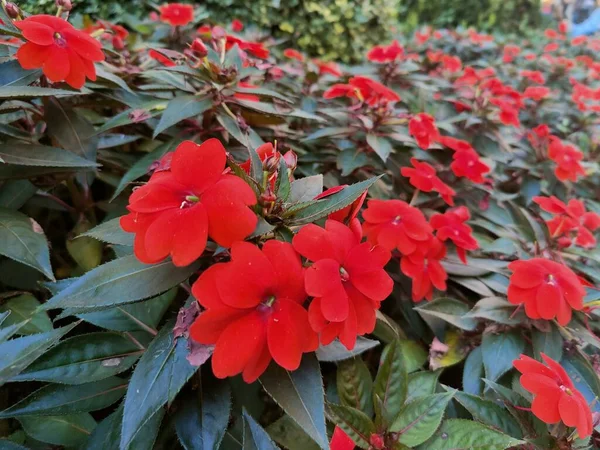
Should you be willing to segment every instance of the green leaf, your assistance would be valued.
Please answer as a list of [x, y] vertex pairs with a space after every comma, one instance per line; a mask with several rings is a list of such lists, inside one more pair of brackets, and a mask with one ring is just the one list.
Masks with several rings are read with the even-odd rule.
[[237, 121], [225, 113], [217, 113], [216, 116], [217, 120], [225, 130], [239, 142], [247, 148], [256, 148], [265, 142], [252, 130], [242, 131]]
[[198, 264], [194, 264], [184, 267], [176, 267], [168, 260], [152, 265], [147, 265], [140, 262], [132, 254], [115, 260], [98, 267], [78, 278], [65, 289], [60, 292], [43, 305], [43, 309], [68, 308], [75, 308], [80, 312], [90, 312], [95, 309], [131, 303], [157, 295], [184, 281], [197, 270]]
[[311, 223], [332, 213], [344, 208], [360, 197], [365, 191], [377, 181], [381, 177], [374, 177], [367, 180], [345, 187], [343, 190], [324, 199], [320, 200], [297, 213], [293, 217], [290, 221], [290, 225], [302, 225]]
[[6, 312], [10, 312], [10, 316], [4, 321], [4, 326], [9, 326], [24, 321], [28, 321], [19, 330], [19, 334], [25, 335], [51, 331], [54, 328], [51, 321], [46, 312], [36, 310], [40, 306], [40, 302], [31, 294], [23, 294], [9, 299], [4, 303], [0, 305], [0, 313]]
[[492, 429], [473, 421], [456, 419], [450, 419], [445, 421], [433, 437], [421, 448], [424, 450], [504, 450], [511, 447], [524, 444], [524, 442]]
[[390, 427], [390, 431], [400, 433], [399, 442], [408, 446], [413, 447], [421, 444], [431, 437], [435, 432], [441, 423], [446, 407], [453, 396], [455, 392], [447, 392], [449, 393], [431, 395], [418, 398], [404, 406]]
[[322, 448], [326, 450], [328, 446], [328, 440], [325, 427], [324, 404], [324, 395], [322, 379], [318, 362], [314, 354], [305, 354], [302, 359], [301, 365], [296, 371], [290, 372], [275, 364], [271, 364], [259, 380], [266, 391], [299, 426]]
[[37, 187], [27, 180], [12, 180], [4, 183], [0, 189], [0, 207], [15, 210], [20, 209], [37, 191]]
[[371, 434], [375, 433], [375, 426], [368, 416], [356, 409], [340, 405], [328, 404], [327, 409], [330, 419], [338, 426], [353, 440], [355, 444], [361, 448], [366, 449], [370, 448], [370, 443], [369, 441]]
[[482, 379], [484, 375], [483, 357], [481, 347], [478, 347], [469, 353], [466, 359], [463, 374], [463, 388], [466, 393], [477, 395], [481, 394], [483, 390], [483, 383]]
[[105, 408], [119, 400], [125, 393], [127, 382], [117, 377], [113, 377], [75, 386], [50, 384], [39, 389], [12, 406], [0, 412], [0, 418], [5, 418], [35, 415], [59, 415], [93, 411]]
[[349, 406], [360, 410], [370, 417], [373, 413], [372, 401], [373, 387], [373, 382], [368, 368], [361, 358], [354, 358], [339, 362], [337, 370], [337, 391], [342, 405]]
[[384, 418], [386, 422], [391, 422], [401, 409], [406, 399], [407, 395], [408, 378], [405, 364], [399, 340], [394, 340], [388, 347], [375, 379], [373, 390], [374, 402], [378, 398], [382, 403]]
[[134, 364], [144, 351], [131, 340], [120, 334], [109, 332], [94, 332], [64, 340], [44, 354], [10, 381], [23, 381], [32, 380], [75, 385], [101, 380], [125, 371]]
[[78, 237], [84, 236], [91, 237], [104, 242], [117, 245], [133, 246], [134, 234], [126, 232], [121, 228], [120, 223], [121, 216], [102, 223], [80, 235]]
[[361, 336], [358, 336], [355, 346], [351, 351], [347, 350], [337, 339], [328, 345], [319, 347], [316, 351], [316, 355], [319, 361], [328, 362], [336, 362], [345, 360], [361, 354], [379, 345], [378, 341], [368, 339]]
[[246, 88], [237, 86], [232, 89], [234, 92], [251, 94], [268, 97], [276, 98], [285, 102], [290, 103], [294, 103], [291, 99], [283, 95], [278, 92], [268, 89], [262, 88]]
[[507, 325], [515, 325], [523, 322], [524, 316], [523, 311], [515, 312], [516, 307], [508, 302], [505, 298], [497, 297], [488, 297], [480, 300], [476, 303], [472, 310], [465, 314], [465, 318], [483, 319]]
[[75, 323], [46, 333], [35, 334], [10, 340], [0, 343], [0, 353], [3, 357], [0, 360], [0, 386], [11, 378], [18, 374], [44, 353], [48, 349], [57, 343], [59, 339], [73, 329], [79, 323]]
[[355, 129], [350, 127], [326, 127], [318, 130], [312, 133], [306, 137], [301, 141], [305, 142], [315, 140], [325, 137], [339, 136], [344, 135], [349, 135], [355, 132]]
[[417, 372], [408, 375], [407, 397], [406, 402], [409, 402], [419, 397], [421, 397], [434, 394], [436, 389], [441, 370], [432, 372], [428, 371]]
[[0, 241], [2, 244], [0, 247], [0, 254], [31, 267], [39, 271], [49, 278], [54, 280], [49, 255], [48, 243], [43, 231], [37, 222], [23, 214], [17, 211], [0, 208]]
[[541, 361], [541, 353], [545, 354], [556, 361], [560, 361], [562, 359], [563, 351], [563, 339], [557, 327], [553, 324], [549, 322], [549, 331], [545, 332], [532, 328], [531, 337], [533, 348], [533, 353], [538, 360]]
[[76, 448], [85, 443], [96, 426], [96, 422], [89, 413], [80, 413], [82, 414], [37, 417], [35, 416], [23, 416], [18, 419], [27, 434], [35, 439], [39, 441], [61, 446]]
[[276, 185], [276, 192], [277, 198], [281, 200], [282, 202], [286, 202], [290, 196], [291, 186], [288, 174], [287, 164], [284, 158], [282, 156], [279, 161], [279, 170]]
[[487, 380], [495, 381], [512, 368], [514, 360], [518, 359], [520, 355], [525, 350], [525, 342], [519, 331], [509, 331], [498, 335], [489, 333], [483, 335], [482, 344], [483, 362]]
[[162, 114], [161, 118], [153, 133], [153, 139], [155, 139], [161, 132], [174, 125], [188, 118], [198, 116], [211, 108], [213, 104], [212, 97], [199, 97], [195, 95], [187, 95], [174, 98], [175, 99], [169, 101], [166, 108]]
[[370, 164], [369, 156], [360, 150], [351, 148], [341, 151], [337, 158], [337, 167], [341, 172], [341, 176], [348, 176], [357, 169], [366, 166]]
[[31, 70], [27, 70], [22, 68], [18, 60], [13, 59], [0, 64], [0, 86], [26, 86], [39, 79], [42, 74], [41, 69]]
[[283, 416], [268, 426], [266, 430], [274, 441], [281, 446], [290, 450], [318, 450], [321, 448], [287, 415], [283, 415]]
[[476, 420], [500, 430], [515, 438], [522, 438], [523, 436], [520, 425], [517, 421], [507, 410], [491, 400], [484, 399], [480, 397], [462, 392], [455, 392], [455, 398]]
[[[112, 117], [108, 120], [99, 128], [95, 132], [96, 135], [100, 134], [115, 128], [135, 123], [143, 122], [152, 117], [154, 117], [161, 113], [166, 105], [166, 101], [162, 100], [152, 100], [141, 104], [134, 108], [128, 109]], [[136, 119], [136, 116], [142, 113], [146, 113], [148, 117], [141, 119], [143, 120]]]
[[187, 346], [187, 340], [183, 338], [174, 339], [173, 334], [174, 320], [164, 325], [138, 363], [131, 378], [124, 403], [123, 422], [121, 436], [121, 448], [127, 448], [143, 429], [145, 424], [166, 404], [171, 404], [182, 387], [196, 371], [197, 367], [191, 365], [186, 358], [189, 352]]
[[95, 162], [85, 159], [66, 150], [37, 144], [12, 143], [10, 144], [0, 144], [0, 160], [8, 164], [12, 164], [22, 166], [38, 166], [58, 168], [79, 169], [94, 169], [99, 166]]
[[81, 95], [86, 92], [80, 91], [74, 91], [59, 89], [55, 89], [30, 86], [21, 86], [9, 85], [0, 87], [0, 99], [23, 98], [34, 98], [46, 96], [66, 96]]
[[244, 428], [243, 437], [243, 445], [242, 450], [278, 450], [277, 446], [272, 441], [267, 432], [244, 410], [243, 413]]
[[366, 139], [368, 144], [379, 157], [385, 163], [387, 159], [393, 150], [391, 143], [386, 139], [380, 136], [372, 134], [367, 134]]
[[317, 196], [323, 192], [323, 175], [321, 174], [306, 177], [296, 180], [291, 183], [290, 195], [287, 201], [292, 204], [297, 203], [301, 203], [313, 200]]
[[593, 412], [600, 412], [600, 405], [597, 399], [600, 398], [600, 381], [593, 367], [585, 357], [579, 352], [575, 352], [565, 356], [560, 363], [564, 368], [574, 384], [576, 389], [580, 391], [590, 406]]
[[432, 316], [443, 320], [463, 330], [472, 331], [477, 327], [477, 321], [473, 319], [465, 317], [464, 316], [470, 309], [469, 305], [458, 300], [447, 298], [439, 298], [414, 308], [414, 309], [424, 316]]

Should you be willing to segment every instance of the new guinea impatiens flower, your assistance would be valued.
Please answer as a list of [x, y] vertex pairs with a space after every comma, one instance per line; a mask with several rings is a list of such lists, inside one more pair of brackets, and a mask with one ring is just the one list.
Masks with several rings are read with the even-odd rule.
[[17, 60], [24, 69], [35, 69], [42, 68], [44, 75], [52, 82], [64, 81], [72, 87], [78, 89], [84, 86], [86, 78], [96, 81], [96, 73], [94, 62], [104, 61], [105, 57], [100, 42], [93, 38], [83, 31], [78, 30], [65, 20], [58, 17], [47, 15], [36, 15], [13, 23], [16, 27], [20, 29], [27, 42], [18, 48], [16, 55]]
[[173, 26], [182, 26], [186, 25], [192, 21], [194, 12], [192, 5], [179, 3], [169, 3], [159, 7], [160, 16], [160, 20]]
[[549, 197], [537, 196], [532, 199], [545, 211], [555, 215], [551, 220], [546, 221], [550, 233], [553, 238], [575, 234], [575, 244], [585, 248], [592, 248], [596, 246], [596, 240], [592, 233], [600, 227], [600, 216], [593, 212], [587, 212], [583, 200], [571, 199], [567, 205], [554, 196]]
[[466, 224], [470, 217], [470, 211], [464, 206], [460, 206], [449, 210], [442, 214], [434, 214], [430, 219], [430, 224], [436, 232], [436, 237], [442, 241], [450, 240], [455, 244], [456, 248], [457, 254], [463, 263], [467, 264], [466, 251], [470, 251], [478, 249], [479, 245], [477, 241], [472, 235], [472, 228]]
[[576, 428], [579, 438], [583, 439], [589, 437], [593, 430], [592, 414], [585, 398], [575, 387], [570, 377], [561, 365], [543, 353], [540, 354], [546, 365], [523, 354], [513, 362], [514, 367], [521, 373], [520, 382], [523, 388], [534, 396], [531, 408], [532, 413], [542, 421], [548, 424], [554, 424], [561, 421], [567, 426]]
[[283, 55], [288, 58], [298, 60], [296, 61], [303, 62], [304, 60], [304, 55], [298, 51], [294, 49], [290, 48], [288, 48], [284, 50]]
[[522, 70], [520, 73], [521, 76], [528, 79], [530, 81], [534, 83], [541, 84], [545, 84], [546, 80], [545, 77], [542, 72], [538, 71], [526, 70]]
[[431, 115], [424, 113], [419, 113], [412, 117], [409, 122], [409, 132], [415, 139], [418, 145], [421, 149], [426, 150], [431, 146], [431, 144], [437, 141], [439, 137], [439, 133], [434, 119]]
[[313, 62], [318, 68], [319, 75], [323, 75], [327, 74], [331, 75], [335, 77], [339, 77], [343, 74], [338, 64], [332, 61], [327, 62], [314, 59]]
[[472, 150], [467, 151], [456, 151], [453, 156], [453, 161], [450, 166], [452, 170], [457, 177], [465, 177], [472, 181], [472, 182], [480, 184], [486, 182], [483, 176], [491, 171], [490, 167], [486, 164], [482, 162], [478, 154]]
[[175, 266], [187, 266], [202, 255], [209, 237], [221, 246], [229, 247], [236, 241], [242, 240], [253, 232], [257, 223], [257, 215], [248, 207], [257, 203], [255, 193], [242, 179], [224, 172], [226, 165], [226, 152], [219, 140], [212, 138], [198, 145], [191, 141], [182, 141], [173, 154], [169, 170], [158, 171], [153, 174], [147, 184], [134, 190], [130, 197], [128, 206], [129, 214], [121, 218], [120, 225], [126, 231], [135, 233], [134, 254], [143, 263], [157, 263], [170, 255]]
[[338, 336], [341, 343], [349, 350], [354, 348], [357, 336], [372, 332], [375, 326], [376, 314], [381, 302], [392, 293], [393, 281], [384, 269], [391, 256], [390, 252], [379, 246], [365, 242], [360, 244], [360, 238], [347, 226], [335, 220], [327, 220], [324, 228], [311, 224], [304, 226], [294, 237], [292, 243], [295, 249], [313, 264], [305, 272], [305, 288], [308, 295], [314, 297], [309, 307], [309, 320], [313, 329], [320, 334], [320, 340], [323, 345], [329, 344]]
[[404, 54], [404, 49], [396, 39], [392, 43], [387, 46], [381, 45], [373, 47], [367, 54], [367, 59], [372, 62], [379, 63], [389, 63], [403, 58]]
[[572, 310], [581, 310], [583, 306], [583, 298], [585, 294], [585, 290], [580, 280], [574, 272], [567, 266], [544, 258], [534, 258], [527, 260], [520, 260], [512, 262], [507, 267], [513, 272], [510, 278], [507, 295], [509, 302], [516, 305], [524, 304], [526, 314], [529, 318], [551, 320], [555, 318], [560, 325], [564, 326], [570, 322], [572, 315]]
[[454, 202], [453, 198], [457, 193], [442, 181], [437, 175], [436, 170], [428, 163], [419, 161], [415, 158], [411, 158], [411, 163], [414, 168], [408, 167], [401, 168], [401, 173], [404, 177], [408, 177], [411, 185], [424, 192], [437, 192], [448, 205], [453, 206]]
[[423, 253], [427, 250], [429, 241], [432, 236], [432, 229], [422, 212], [418, 209], [401, 200], [381, 200], [373, 199], [368, 201], [367, 208], [362, 214], [364, 219], [363, 230], [369, 242], [379, 245], [390, 251], [397, 249], [404, 255], [409, 255], [416, 251]]
[[153, 59], [157, 61], [162, 65], [166, 67], [175, 67], [176, 63], [171, 59], [162, 53], [156, 50], [152, 49], [151, 48], [148, 52], [148, 56]]
[[298, 369], [303, 353], [313, 351], [318, 347], [318, 337], [309, 324], [307, 309], [302, 306], [307, 297], [304, 287], [304, 272], [299, 255], [289, 243], [269, 239], [261, 249], [247, 242], [235, 242], [231, 249], [231, 262], [212, 265], [192, 286], [192, 294], [206, 310], [200, 314], [190, 329], [191, 338], [203, 344], [215, 344], [211, 367], [216, 377], [223, 378], [242, 373], [243, 379], [249, 383], [255, 381], [266, 369], [272, 359], [279, 365], [288, 370]]
[[432, 237], [427, 243], [427, 248], [424, 253], [420, 252], [414, 252], [407, 256], [402, 256], [400, 265], [401, 270], [404, 274], [412, 279], [412, 301], [418, 302], [425, 298], [431, 301], [433, 294], [433, 288], [443, 291], [447, 289], [446, 282], [448, 276], [445, 270], [439, 262], [446, 256], [446, 246], [436, 237]]
[[378, 82], [367, 77], [361, 76], [350, 77], [348, 84], [335, 84], [323, 93], [323, 98], [330, 99], [340, 97], [346, 97], [355, 99], [373, 106], [380, 104], [387, 104], [391, 102], [396, 102], [400, 100], [400, 96], [390, 89]]
[[557, 164], [555, 171], [556, 177], [561, 181], [577, 181], [578, 176], [585, 176], [585, 171], [579, 162], [583, 159], [583, 153], [571, 145], [565, 144], [558, 138], [552, 138], [548, 150], [548, 157]]
[[333, 433], [330, 443], [330, 450], [355, 450], [355, 443], [340, 427], [336, 426]]
[[548, 88], [543, 86], [531, 86], [527, 87], [523, 93], [523, 97], [538, 101], [542, 100], [549, 97], [552, 91]]

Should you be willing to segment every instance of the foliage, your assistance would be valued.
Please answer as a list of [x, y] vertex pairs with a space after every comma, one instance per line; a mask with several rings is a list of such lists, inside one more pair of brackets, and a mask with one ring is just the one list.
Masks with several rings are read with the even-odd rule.
[[[569, 40], [562, 30], [547, 30], [519, 46], [470, 30], [423, 30], [371, 49], [362, 65], [343, 68], [313, 60], [270, 35], [258, 42], [254, 33], [203, 25], [203, 15], [176, 27], [154, 18], [130, 21], [129, 31], [106, 22], [85, 24], [92, 38], [52, 17], [14, 23], [1, 8], [0, 140], [0, 448], [173, 449], [341, 449], [343, 444], [366, 449], [597, 449], [600, 438], [591, 412], [600, 412], [598, 293], [600, 258], [595, 235], [600, 226], [598, 147], [598, 39]], [[171, 5], [170, 20], [181, 20], [190, 10]]]

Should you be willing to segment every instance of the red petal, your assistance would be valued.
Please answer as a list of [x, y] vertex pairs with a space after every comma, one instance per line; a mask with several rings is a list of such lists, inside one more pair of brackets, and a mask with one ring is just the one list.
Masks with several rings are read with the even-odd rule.
[[559, 410], [561, 419], [566, 426], [573, 427], [578, 426], [584, 418], [580, 416], [580, 405], [575, 396], [569, 395], [565, 392], [561, 392], [560, 399], [558, 405]]
[[176, 180], [186, 187], [193, 190], [196, 195], [202, 194], [209, 187], [213, 185], [221, 178], [226, 162], [226, 152], [223, 146], [219, 140], [213, 138], [203, 142], [200, 146], [191, 141], [185, 141], [180, 144], [175, 151], [171, 165], [171, 170]]
[[48, 46], [54, 44], [54, 35], [55, 31], [49, 26], [38, 22], [26, 20], [24, 21], [15, 23], [22, 31], [23, 37], [29, 41], [39, 45]]
[[274, 306], [274, 310], [268, 322], [267, 335], [269, 349], [273, 358], [279, 365], [288, 370], [295, 370], [299, 367], [304, 347], [304, 338], [303, 333], [306, 332], [308, 321], [307, 311], [296, 303], [282, 299], [277, 301]]
[[69, 73], [70, 69], [70, 61], [66, 49], [55, 46], [50, 46], [48, 52], [48, 56], [43, 65], [43, 73], [47, 76], [50, 81], [54, 82], [63, 81]]
[[248, 311], [225, 307], [217, 309], [213, 309], [202, 312], [190, 327], [190, 337], [196, 341], [203, 344], [215, 344], [223, 332], [231, 323], [235, 322], [247, 314]]
[[531, 408], [534, 415], [547, 424], [552, 424], [560, 421], [560, 414], [558, 406], [560, 393], [560, 389], [558, 389], [551, 394], [546, 393], [543, 395], [539, 395], [535, 397], [532, 403]]
[[347, 321], [343, 322], [343, 327], [339, 333], [339, 340], [348, 350], [352, 350], [355, 346], [358, 333], [358, 324], [357, 319], [356, 312], [353, 306], [354, 305], [350, 305]]
[[227, 264], [221, 263], [209, 267], [208, 269], [204, 271], [192, 286], [192, 294], [200, 304], [206, 308], [218, 308], [225, 307], [225, 305], [220, 297], [217, 286], [218, 279], [221, 279], [223, 272], [226, 271]]
[[254, 355], [248, 362], [246, 366], [243, 371], [243, 380], [247, 383], [252, 383], [258, 379], [264, 372], [267, 368], [272, 359], [267, 345], [263, 345], [262, 350]]
[[313, 264], [311, 267], [306, 270], [305, 277], [305, 288], [309, 296], [320, 297], [329, 292], [333, 291], [337, 291], [342, 288], [340, 272], [340, 266], [338, 262], [332, 259], [321, 259]]
[[294, 237], [292, 243], [295, 250], [310, 261], [316, 261], [327, 258], [331, 259], [335, 258], [335, 253], [330, 241], [329, 240], [329, 235], [325, 229], [313, 224], [308, 224], [300, 229], [300, 230]]
[[363, 294], [370, 299], [377, 301], [383, 301], [390, 295], [393, 289], [393, 281], [386, 271], [382, 269], [374, 271], [351, 276], [350, 282]]
[[85, 67], [81, 59], [73, 50], [67, 49], [69, 57], [70, 65], [69, 75], [65, 78], [65, 82], [71, 86], [76, 89], [80, 89], [85, 83]]
[[36, 69], [42, 67], [48, 56], [49, 46], [41, 46], [31, 43], [25, 43], [16, 51], [16, 57], [20, 64], [25, 69]]
[[380, 246], [373, 246], [368, 243], [363, 243], [353, 247], [343, 263], [345, 269], [353, 276], [360, 273], [368, 273], [382, 268], [389, 262], [391, 255], [389, 251]]
[[330, 241], [334, 250], [335, 258], [338, 262], [343, 263], [346, 259], [351, 249], [356, 246], [359, 242], [356, 236], [349, 227], [340, 222], [333, 220], [327, 220], [325, 227], [328, 234], [328, 238]]
[[549, 320], [555, 317], [560, 307], [561, 302], [564, 302], [560, 288], [557, 286], [544, 282], [538, 287], [536, 295], [536, 305], [541, 317], [545, 319]]
[[104, 54], [101, 49], [101, 45], [98, 41], [82, 31], [74, 29], [66, 29], [61, 32], [66, 39], [68, 47], [75, 51], [84, 59], [94, 61], [103, 61], [105, 58]]
[[290, 243], [283, 242], [275, 240], [268, 240], [263, 246], [262, 250], [264, 254], [269, 260], [272, 266], [273, 275], [276, 285], [276, 296], [280, 298], [286, 298], [296, 302], [301, 303], [306, 299], [306, 295], [304, 287], [304, 274], [300, 258]]
[[173, 235], [172, 247], [171, 254], [174, 266], [185, 266], [190, 264], [202, 255], [206, 247], [208, 232], [208, 220], [205, 208], [201, 203], [199, 203], [191, 207], [179, 211], [177, 222], [177, 226]]

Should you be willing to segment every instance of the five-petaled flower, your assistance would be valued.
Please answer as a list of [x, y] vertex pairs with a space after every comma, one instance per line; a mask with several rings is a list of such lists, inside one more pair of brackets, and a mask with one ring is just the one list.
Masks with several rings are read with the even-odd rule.
[[412, 117], [409, 122], [409, 133], [414, 137], [417, 142], [418, 146], [424, 150], [426, 150], [430, 147], [432, 143], [437, 141], [439, 137], [439, 133], [434, 119], [431, 115], [424, 113], [419, 113]]
[[430, 219], [430, 224], [435, 231], [437, 238], [443, 241], [450, 240], [455, 244], [457, 254], [463, 263], [467, 264], [466, 255], [466, 251], [472, 251], [478, 249], [479, 245], [477, 241], [472, 235], [472, 228], [466, 224], [470, 217], [470, 211], [464, 206], [460, 206], [449, 210], [442, 214], [434, 214]]
[[310, 328], [307, 311], [302, 305], [307, 298], [304, 288], [304, 275], [300, 257], [289, 243], [269, 239], [261, 249], [247, 242], [234, 242], [231, 251], [231, 262], [212, 265], [193, 285], [192, 292], [195, 297], [206, 310], [202, 312], [190, 329], [190, 337], [203, 344], [215, 344], [212, 360], [212, 366], [215, 376], [222, 378], [242, 373], [245, 381], [249, 383], [255, 381], [266, 369], [271, 359], [287, 370], [298, 369], [303, 353], [316, 350], [318, 343], [317, 334]]
[[348, 349], [354, 348], [357, 336], [372, 332], [375, 326], [376, 314], [381, 302], [392, 293], [393, 281], [384, 269], [391, 256], [389, 251], [380, 246], [374, 246], [367, 242], [360, 243], [360, 239], [350, 228], [335, 220], [327, 220], [324, 228], [311, 224], [304, 226], [293, 239], [292, 245], [300, 254], [312, 262], [305, 275], [305, 286], [307, 294], [314, 297], [309, 307], [309, 320], [313, 329], [319, 333], [321, 343], [326, 345], [338, 336], [341, 343]]
[[410, 184], [420, 191], [427, 192], [437, 192], [448, 205], [453, 206], [454, 202], [453, 196], [457, 193], [441, 180], [437, 175], [435, 168], [428, 163], [419, 161], [415, 158], [411, 158], [411, 163], [414, 168], [408, 167], [401, 168], [401, 173], [404, 177], [408, 177]]
[[387, 63], [394, 62], [398, 60], [403, 58], [404, 54], [404, 49], [396, 39], [391, 44], [387, 46], [381, 45], [373, 47], [367, 54], [367, 60], [377, 63]]
[[427, 242], [427, 247], [424, 253], [415, 252], [410, 255], [402, 257], [400, 266], [403, 273], [412, 279], [412, 298], [414, 302], [418, 302], [425, 298], [428, 300], [432, 299], [434, 287], [442, 291], [446, 291], [446, 280], [449, 277], [439, 261], [446, 256], [446, 247], [438, 238], [434, 237]]
[[478, 154], [474, 151], [456, 151], [453, 156], [453, 161], [450, 166], [452, 170], [457, 177], [465, 177], [476, 183], [485, 183], [484, 175], [490, 172], [490, 167], [482, 162]]
[[249, 206], [256, 204], [257, 199], [253, 191], [242, 179], [224, 172], [227, 156], [222, 144], [216, 139], [210, 139], [199, 145], [187, 140], [181, 143], [173, 154], [169, 170], [155, 172], [147, 184], [133, 191], [130, 197], [128, 206], [129, 214], [121, 218], [120, 225], [126, 231], [135, 233], [134, 250], [136, 257], [143, 263], [156, 263], [171, 255], [174, 265], [181, 266], [189, 265], [204, 252], [209, 237], [221, 246], [230, 247], [235, 241], [242, 240], [254, 231], [258, 218]]
[[44, 75], [52, 82], [64, 81], [74, 88], [79, 89], [85, 84], [85, 78], [96, 81], [96, 73], [94, 62], [104, 61], [105, 57], [101, 49], [101, 44], [83, 31], [78, 30], [65, 20], [58, 17], [47, 15], [36, 15], [14, 23], [22, 32], [27, 42], [18, 49], [16, 57], [23, 69], [33, 69], [42, 68]]
[[585, 398], [575, 387], [571, 379], [563, 367], [545, 354], [540, 354], [546, 365], [523, 354], [513, 362], [514, 367], [521, 373], [520, 382], [523, 388], [534, 395], [531, 410], [534, 415], [545, 423], [552, 424], [562, 421], [566, 426], [575, 427], [580, 438], [583, 439], [590, 436], [593, 429], [592, 414]]
[[569, 180], [574, 182], [577, 181], [578, 176], [585, 176], [585, 171], [579, 162], [583, 159], [583, 153], [571, 145], [563, 144], [561, 140], [557, 138], [552, 138], [548, 150], [548, 157], [557, 164], [555, 171], [556, 177], [561, 181]]
[[160, 16], [160, 20], [173, 26], [182, 26], [186, 25], [192, 21], [194, 13], [193, 6], [188, 4], [174, 3], [169, 3], [159, 7]]
[[380, 83], [370, 78], [362, 76], [356, 76], [351, 78], [347, 84], [335, 84], [323, 93], [323, 97], [327, 99], [342, 97], [354, 98], [371, 106], [380, 105], [386, 105], [400, 100], [400, 96], [392, 90]]
[[568, 324], [572, 316], [572, 310], [581, 310], [583, 306], [583, 298], [585, 294], [585, 290], [579, 278], [570, 268], [562, 264], [543, 258], [534, 258], [527, 260], [520, 260], [509, 263], [508, 268], [513, 272], [510, 278], [507, 295], [509, 303], [516, 304], [525, 304], [525, 314], [532, 319], [543, 319], [550, 320], [555, 318], [560, 325]]

